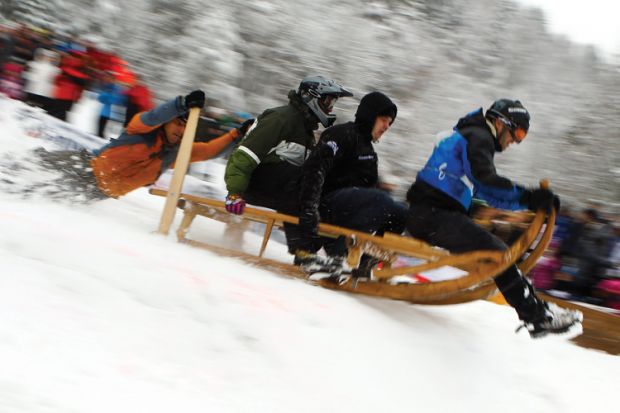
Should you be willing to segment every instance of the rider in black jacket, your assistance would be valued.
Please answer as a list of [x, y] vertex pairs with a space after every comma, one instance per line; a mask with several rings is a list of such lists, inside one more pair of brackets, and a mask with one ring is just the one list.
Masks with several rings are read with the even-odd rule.
[[[299, 265], [309, 261], [315, 262], [319, 258], [314, 254], [323, 244], [317, 234], [319, 217], [325, 222], [357, 230], [379, 234], [386, 232], [400, 233], [404, 230], [407, 211], [405, 206], [394, 201], [389, 194], [377, 188], [378, 180], [378, 157], [373, 146], [390, 127], [396, 118], [397, 107], [387, 96], [379, 92], [372, 92], [363, 97], [357, 110], [355, 121], [331, 127], [323, 132], [317, 146], [304, 165], [301, 192], [300, 226], [303, 248], [296, 253], [296, 261]], [[332, 245], [325, 245], [330, 256], [340, 256], [345, 254], [344, 242], [340, 241]]]

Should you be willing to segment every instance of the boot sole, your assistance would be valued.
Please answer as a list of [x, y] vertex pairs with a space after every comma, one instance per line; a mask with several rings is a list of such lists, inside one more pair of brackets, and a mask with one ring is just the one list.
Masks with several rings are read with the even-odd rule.
[[583, 329], [582, 325], [580, 321], [576, 321], [576, 322], [566, 327], [560, 329], [552, 330], [543, 330], [536, 332], [530, 332], [530, 336], [534, 339], [538, 339], [548, 337], [561, 338], [562, 340], [575, 338], [583, 333]]

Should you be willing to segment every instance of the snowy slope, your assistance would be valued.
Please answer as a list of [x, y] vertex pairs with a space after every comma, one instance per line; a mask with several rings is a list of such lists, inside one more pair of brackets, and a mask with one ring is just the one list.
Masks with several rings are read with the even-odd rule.
[[[517, 318], [510, 308], [485, 302], [440, 307], [422, 306], [333, 292], [176, 243], [173, 233], [168, 238], [155, 234], [164, 199], [150, 196], [143, 188], [119, 200], [106, 200], [89, 206], [52, 203], [40, 197], [24, 200], [15, 195], [0, 194], [0, 412], [398, 412], [403, 411], [442, 412], [462, 411], [503, 412], [572, 412], [609, 410], [619, 389], [620, 358], [552, 339], [532, 340], [524, 333], [516, 335]], [[0, 158], [26, 154], [35, 144], [13, 109], [22, 105], [0, 99]], [[195, 237], [225, 239], [223, 226], [200, 221], [193, 231]], [[274, 243], [268, 255], [283, 257], [285, 248]], [[246, 233], [244, 246], [256, 246], [256, 237]]]

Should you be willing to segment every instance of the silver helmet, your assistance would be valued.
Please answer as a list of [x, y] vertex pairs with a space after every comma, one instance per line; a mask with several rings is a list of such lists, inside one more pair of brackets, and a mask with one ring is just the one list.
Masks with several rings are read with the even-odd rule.
[[298, 89], [298, 93], [303, 101], [317, 117], [324, 127], [329, 127], [336, 121], [336, 115], [331, 113], [335, 102], [341, 97], [349, 97], [354, 95], [342, 86], [334, 81], [319, 75], [320, 76], [307, 76], [301, 82]]

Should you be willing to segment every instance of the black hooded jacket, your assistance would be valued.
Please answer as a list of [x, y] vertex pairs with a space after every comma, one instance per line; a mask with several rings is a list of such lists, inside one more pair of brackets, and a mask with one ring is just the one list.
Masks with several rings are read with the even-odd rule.
[[372, 92], [362, 99], [356, 113], [356, 122], [350, 122], [330, 127], [323, 132], [317, 145], [304, 165], [301, 193], [301, 214], [308, 213], [316, 217], [321, 195], [340, 189], [348, 187], [360, 187], [367, 188], [376, 187], [378, 180], [378, 158], [372, 144], [372, 137], [371, 132], [378, 115], [390, 115], [395, 120], [397, 109], [396, 105], [386, 96], [379, 92]]

